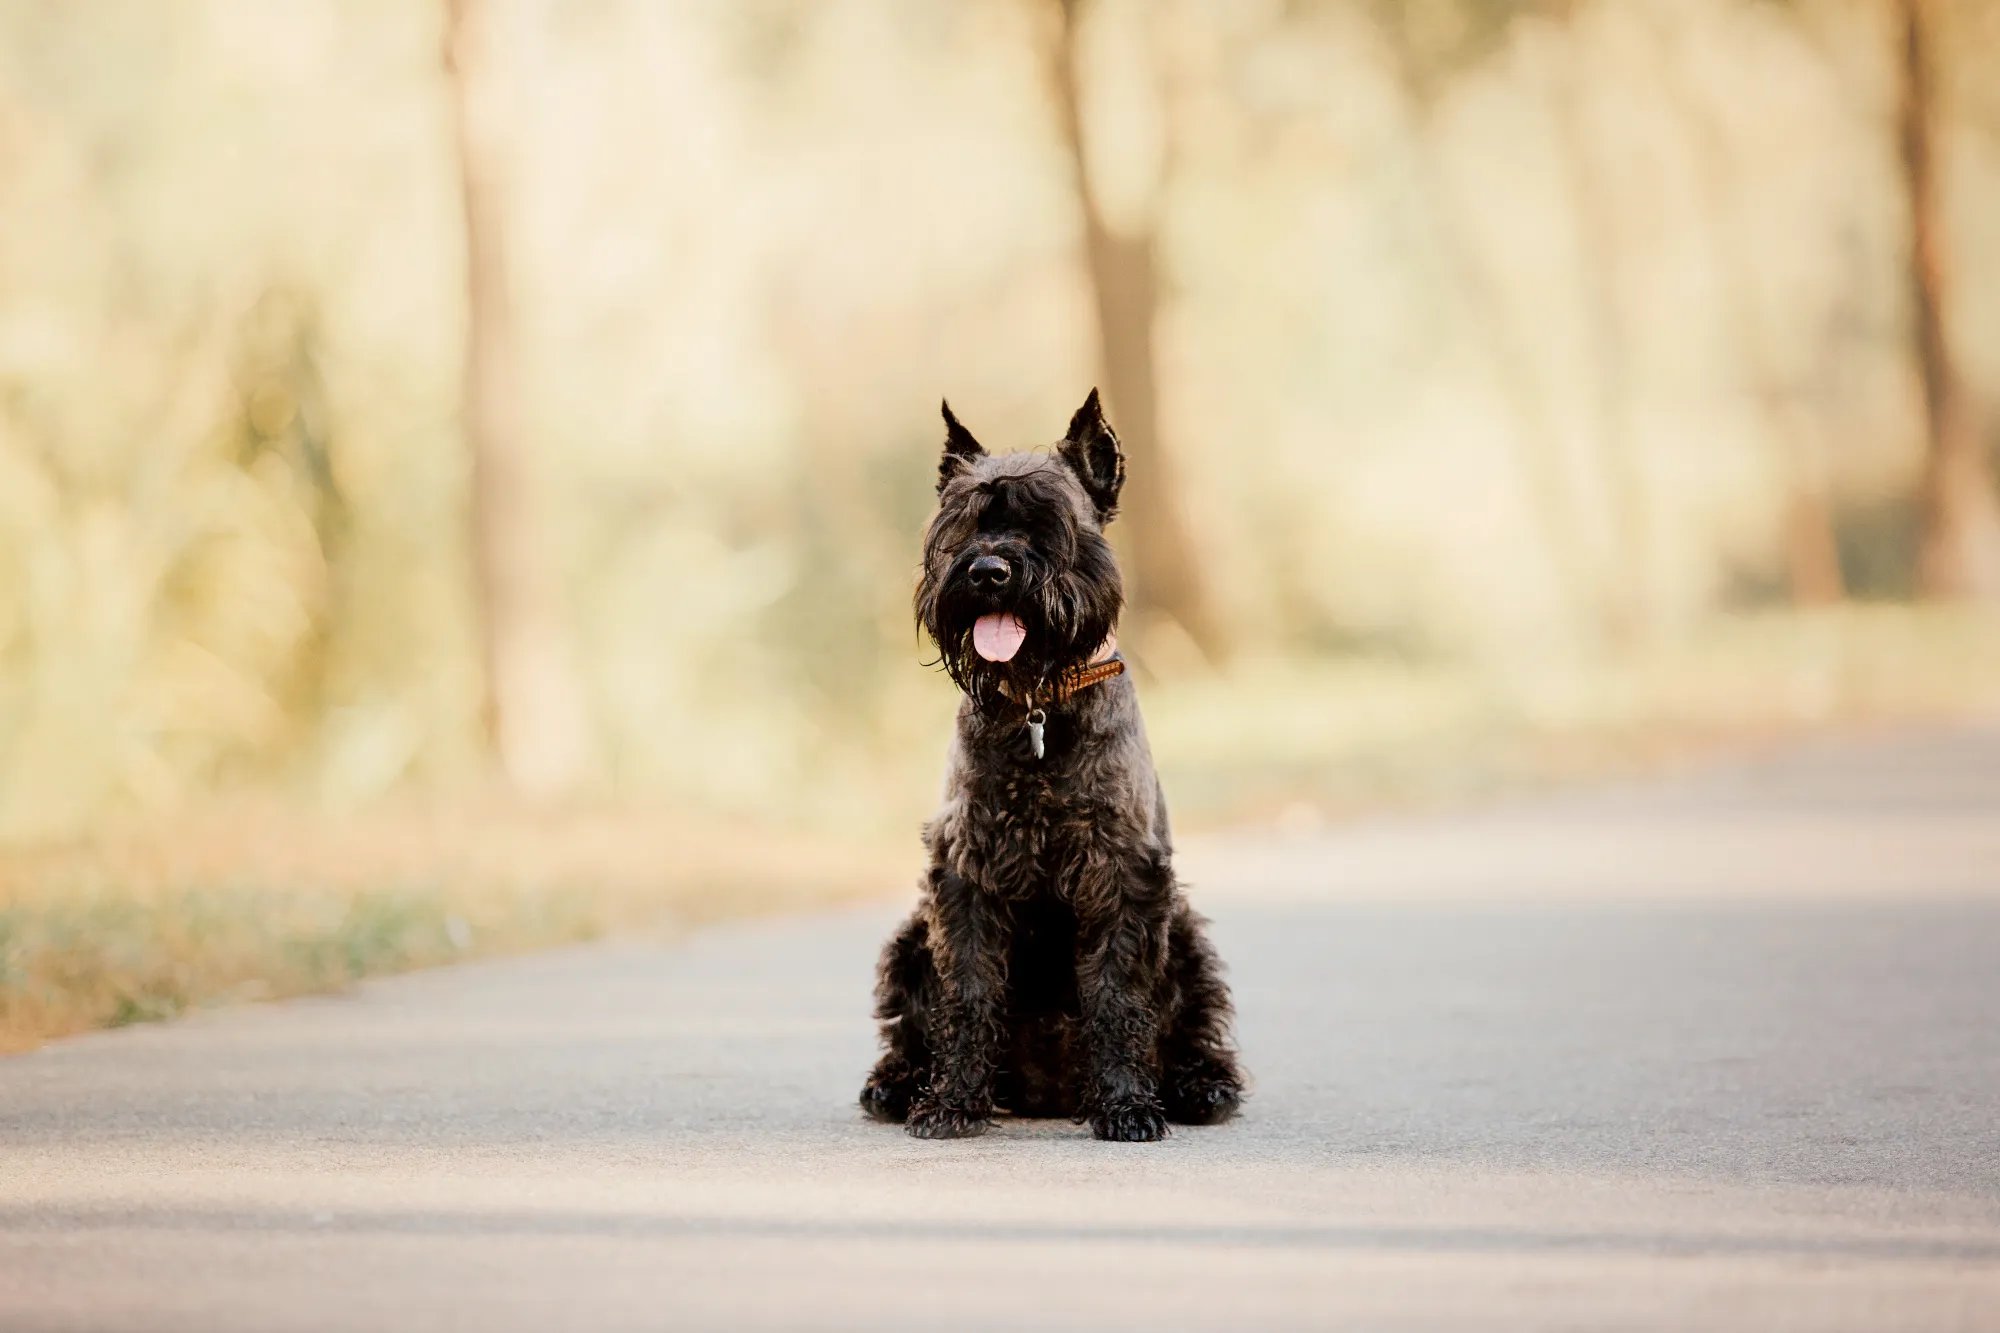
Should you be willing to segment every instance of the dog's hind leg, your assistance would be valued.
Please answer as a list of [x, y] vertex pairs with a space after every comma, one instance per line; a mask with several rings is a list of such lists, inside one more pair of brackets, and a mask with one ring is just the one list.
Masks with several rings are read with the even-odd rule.
[[863, 1086], [859, 1103], [870, 1116], [889, 1123], [903, 1123], [912, 1102], [926, 1089], [930, 1076], [931, 1052], [925, 1029], [925, 1012], [934, 1001], [937, 987], [935, 965], [929, 948], [927, 921], [918, 913], [903, 925], [885, 946], [878, 968], [875, 1015], [879, 1021], [884, 1052]]
[[1204, 933], [1205, 922], [1182, 900], [1178, 904], [1170, 927], [1166, 978], [1168, 1020], [1161, 1044], [1162, 1102], [1168, 1119], [1180, 1124], [1207, 1125], [1227, 1120], [1239, 1108], [1245, 1086], [1229, 1036], [1231, 1005], [1219, 962]]

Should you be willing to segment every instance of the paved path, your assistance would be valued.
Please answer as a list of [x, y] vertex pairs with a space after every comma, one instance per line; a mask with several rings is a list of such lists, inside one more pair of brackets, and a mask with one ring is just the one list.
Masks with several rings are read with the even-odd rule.
[[676, 947], [620, 944], [385, 981], [346, 997], [264, 1006], [72, 1041], [0, 1066], [0, 1330], [814, 1328], [2000, 1328], [2000, 733], [1956, 732], [1817, 746], [1763, 762], [1474, 815], [1395, 821], [1307, 837], [1233, 839], [1190, 847], [1185, 863], [1233, 970], [1255, 1095], [1243, 1120], [1150, 1146], [1097, 1144], [1070, 1124], [1007, 1124], [983, 1140], [929, 1145], [860, 1119], [851, 1101], [872, 1049], [864, 1010], [872, 956], [894, 907], [706, 931]]

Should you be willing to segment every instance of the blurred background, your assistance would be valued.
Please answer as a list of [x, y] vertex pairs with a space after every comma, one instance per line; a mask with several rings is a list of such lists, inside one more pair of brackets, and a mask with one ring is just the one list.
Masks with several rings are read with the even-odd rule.
[[3, 0], [0, 15], [0, 994], [0, 1030], [50, 1032], [647, 920], [893, 886], [913, 859], [956, 698], [912, 628], [908, 600], [941, 437], [940, 395], [991, 448], [1046, 446], [1093, 383], [1104, 385], [1133, 474], [1119, 538], [1134, 598], [1124, 631], [1180, 823], [1308, 826], [1349, 812], [1638, 766], [1799, 729], [2000, 710], [2000, 4], [1989, 0], [295, 0]]

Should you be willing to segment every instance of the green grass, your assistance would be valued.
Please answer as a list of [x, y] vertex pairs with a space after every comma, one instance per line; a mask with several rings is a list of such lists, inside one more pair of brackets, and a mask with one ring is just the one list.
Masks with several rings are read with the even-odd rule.
[[435, 887], [347, 890], [329, 887], [174, 887], [135, 897], [108, 885], [91, 894], [44, 894], [0, 906], [0, 1049], [18, 1048], [57, 1034], [171, 1018], [196, 1007], [235, 1000], [336, 990], [356, 980], [476, 956], [591, 938], [607, 928], [601, 902], [576, 893], [471, 893]]
[[591, 939], [615, 931], [662, 931], [700, 920], [838, 900], [908, 884], [914, 867], [876, 850], [698, 829], [653, 812], [494, 813], [314, 819], [273, 807], [60, 845], [0, 852], [0, 1052], [28, 1049], [52, 1037], [175, 1017], [196, 1009], [248, 1000], [337, 991], [365, 977]]
[[1807, 613], [1787, 611], [1719, 617], [1674, 639], [1585, 662], [1535, 659], [1483, 664], [1450, 660], [1406, 662], [1370, 657], [1245, 660], [1220, 673], [1141, 683], [1149, 730], [1180, 827], [1192, 829], [1284, 816], [1341, 816], [1387, 808], [1460, 803], [1558, 782], [1647, 771], [1706, 754], [1768, 744], [1805, 732], [2000, 716], [2000, 616], [1965, 609], [1858, 604]]

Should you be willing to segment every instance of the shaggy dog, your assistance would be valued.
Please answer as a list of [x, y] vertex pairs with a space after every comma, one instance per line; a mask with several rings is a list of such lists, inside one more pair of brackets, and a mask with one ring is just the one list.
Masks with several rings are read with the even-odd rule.
[[1052, 453], [989, 455], [944, 406], [947, 434], [914, 609], [962, 694], [942, 806], [924, 830], [930, 861], [919, 906], [884, 948], [875, 996], [884, 1052], [860, 1094], [865, 1111], [925, 1139], [979, 1135], [994, 1113], [1087, 1118], [1098, 1139], [1150, 1142], [1166, 1135], [1168, 1123], [1216, 1124], [1237, 1110], [1244, 1086], [1229, 1039], [1230, 1001], [1203, 926], [1175, 882], [1168, 817], [1135, 696], [1113, 635], [1123, 601], [1120, 573], [1102, 530], [1113, 519], [1124, 477], [1123, 453], [1093, 391]]

